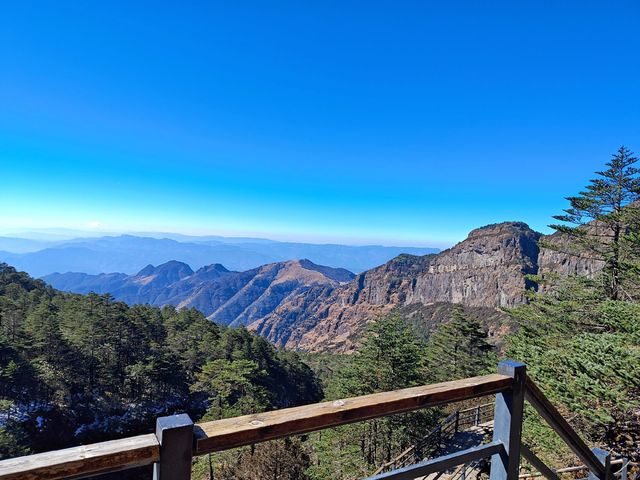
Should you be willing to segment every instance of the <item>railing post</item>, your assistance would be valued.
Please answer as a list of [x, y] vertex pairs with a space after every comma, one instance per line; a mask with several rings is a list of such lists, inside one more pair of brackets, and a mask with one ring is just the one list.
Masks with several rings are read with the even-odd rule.
[[628, 474], [628, 466], [629, 462], [628, 458], [624, 457], [622, 459], [622, 466], [620, 470], [620, 480], [627, 480]]
[[495, 407], [493, 440], [502, 443], [504, 447], [503, 452], [492, 456], [490, 474], [490, 480], [517, 480], [519, 471], [521, 438], [526, 374], [526, 364], [510, 360], [499, 362], [498, 373], [513, 377], [513, 388], [509, 391], [497, 394]]
[[605, 467], [605, 474], [604, 478], [600, 479], [599, 478], [596, 472], [589, 471], [588, 480], [609, 480], [612, 478], [612, 471], [610, 462], [611, 458], [609, 452], [599, 448], [593, 448], [592, 451], [597, 458]]
[[191, 464], [193, 455], [194, 433], [194, 424], [187, 414], [172, 415], [174, 416], [159, 417], [156, 422], [156, 436], [160, 445], [160, 461], [154, 464], [153, 476], [153, 480], [189, 480], [191, 476]]
[[480, 422], [480, 406], [477, 406], [476, 409], [475, 413], [474, 426], [479, 426]]
[[455, 421], [454, 434], [457, 434], [459, 429], [459, 423], [460, 411], [458, 410], [456, 410], [455, 415]]

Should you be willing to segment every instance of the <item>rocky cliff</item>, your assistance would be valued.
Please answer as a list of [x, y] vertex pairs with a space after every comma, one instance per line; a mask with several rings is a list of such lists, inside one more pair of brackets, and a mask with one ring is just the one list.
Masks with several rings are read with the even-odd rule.
[[329, 286], [317, 287], [307, 292], [305, 298], [291, 298], [266, 316], [253, 322], [250, 327], [276, 344], [284, 347], [312, 351], [330, 350], [350, 351], [358, 334], [367, 323], [399, 306], [416, 304], [425, 305], [438, 302], [459, 303], [472, 307], [496, 308], [513, 306], [524, 301], [524, 291], [529, 285], [524, 275], [537, 272], [538, 242], [540, 235], [521, 222], [508, 222], [489, 226], [472, 231], [466, 240], [439, 254], [420, 256], [402, 255], [381, 266], [360, 274], [348, 284], [335, 287]]
[[570, 241], [571, 240], [559, 233], [541, 237], [541, 245], [549, 244], [554, 245], [554, 249], [541, 247], [538, 259], [539, 273], [543, 276], [550, 274], [556, 274], [562, 276], [575, 275], [591, 277], [602, 269], [604, 265], [602, 261], [589, 258], [585, 254], [578, 255], [572, 252]]
[[418, 275], [405, 303], [449, 302], [481, 307], [511, 307], [522, 302], [525, 287], [529, 286], [523, 275], [537, 273], [538, 241], [541, 235], [520, 222], [507, 222], [477, 229], [470, 232], [467, 239], [452, 248], [434, 256], [426, 271]]

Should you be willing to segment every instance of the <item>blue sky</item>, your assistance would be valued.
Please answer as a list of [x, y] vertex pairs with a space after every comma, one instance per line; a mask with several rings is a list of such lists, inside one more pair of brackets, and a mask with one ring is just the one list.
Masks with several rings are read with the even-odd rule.
[[622, 143], [640, 154], [640, 4], [633, 2], [179, 2], [55, 2], [13, 2], [3, 5], [0, 28], [0, 230], [41, 227], [93, 228], [111, 231], [149, 230], [243, 235], [325, 242], [444, 245], [464, 238], [469, 230], [487, 223], [521, 219], [541, 231], [565, 205], [563, 197], [576, 193]]

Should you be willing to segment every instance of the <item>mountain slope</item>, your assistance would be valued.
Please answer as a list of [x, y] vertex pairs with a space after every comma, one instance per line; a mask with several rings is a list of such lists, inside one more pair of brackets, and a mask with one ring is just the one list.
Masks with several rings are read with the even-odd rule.
[[56, 288], [79, 293], [110, 293], [117, 299], [132, 304], [141, 303], [161, 306], [169, 304], [182, 308], [197, 308], [211, 320], [226, 325], [246, 325], [269, 314], [282, 303], [293, 297], [301, 296], [310, 288], [318, 286], [337, 286], [352, 279], [354, 275], [346, 270], [316, 265], [308, 260], [293, 260], [269, 264], [243, 272], [230, 271], [218, 264], [201, 268], [194, 272], [186, 263], [171, 261], [158, 266], [148, 265], [136, 274], [131, 276], [119, 273], [94, 275], [72, 273], [48, 275], [42, 279]]
[[524, 301], [524, 291], [528, 284], [525, 275], [537, 272], [538, 242], [540, 235], [521, 222], [506, 222], [501, 224], [491, 225], [472, 231], [466, 240], [439, 254], [422, 256], [401, 255], [381, 266], [360, 274], [349, 284], [338, 286], [320, 286], [310, 289], [303, 298], [291, 297], [266, 317], [252, 323], [250, 327], [276, 344], [289, 348], [311, 351], [332, 350], [347, 351], [353, 348], [356, 335], [367, 323], [399, 306], [415, 304], [429, 304], [437, 302], [460, 303], [468, 306], [493, 308], [514, 306]]

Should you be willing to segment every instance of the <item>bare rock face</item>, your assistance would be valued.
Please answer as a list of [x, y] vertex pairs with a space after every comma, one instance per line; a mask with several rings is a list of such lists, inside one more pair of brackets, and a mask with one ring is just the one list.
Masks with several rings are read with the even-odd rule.
[[531, 230], [526, 224], [518, 222], [507, 222], [473, 230], [466, 240], [436, 256], [430, 264], [427, 270], [416, 278], [415, 284], [407, 298], [406, 303], [450, 302], [479, 307], [511, 307], [523, 302], [525, 287], [529, 286], [523, 275], [537, 273], [538, 241], [540, 234]]
[[467, 239], [443, 253], [423, 256], [401, 255], [381, 266], [360, 274], [348, 284], [308, 291], [305, 298], [290, 298], [268, 315], [252, 323], [249, 327], [281, 347], [310, 351], [334, 351], [347, 352], [354, 349], [357, 336], [369, 322], [392, 311], [397, 306], [416, 304], [431, 304], [437, 302], [460, 303], [468, 306], [493, 308], [514, 306], [524, 301], [524, 291], [529, 285], [524, 275], [537, 272], [538, 240], [540, 235], [521, 222], [507, 222], [485, 227], [472, 231]]
[[556, 246], [559, 250], [541, 247], [538, 259], [539, 269], [539, 274], [543, 276], [550, 274], [555, 274], [561, 276], [570, 276], [570, 275], [591, 277], [601, 271], [604, 265], [603, 261], [590, 258], [584, 255], [578, 255], [565, 253], [572, 251], [569, 238], [558, 232], [541, 238], [541, 244], [549, 243]]

